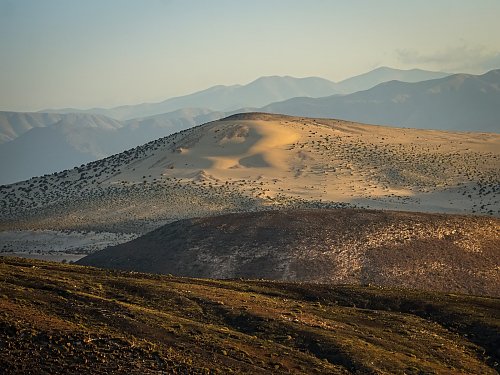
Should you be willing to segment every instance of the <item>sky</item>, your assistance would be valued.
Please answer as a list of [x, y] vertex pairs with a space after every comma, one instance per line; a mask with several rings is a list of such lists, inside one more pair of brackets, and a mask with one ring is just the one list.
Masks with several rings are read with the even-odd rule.
[[246, 84], [261, 76], [286, 75], [298, 77], [317, 76], [337, 81], [383, 66], [405, 69], [417, 68], [440, 71], [478, 74], [500, 67], [500, 0], [242, 0], [0, 0], [0, 111], [35, 111], [50, 108], [81, 108], [104, 107], [162, 101], [170, 97], [183, 95], [216, 85]]

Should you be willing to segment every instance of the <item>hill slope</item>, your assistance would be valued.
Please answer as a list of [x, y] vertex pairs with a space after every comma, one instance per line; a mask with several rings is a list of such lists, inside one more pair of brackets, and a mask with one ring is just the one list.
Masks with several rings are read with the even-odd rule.
[[346, 120], [378, 124], [432, 129], [500, 132], [500, 70], [494, 70], [480, 76], [460, 74], [434, 80], [412, 83], [393, 81], [381, 84], [369, 90], [343, 96], [333, 96], [315, 99], [309, 98], [295, 98], [279, 103], [274, 103], [260, 109], [265, 112], [278, 113], [299, 116], [341, 118]]
[[43, 262], [0, 257], [0, 343], [0, 366], [5, 374], [18, 373], [133, 373], [150, 374], [162, 371], [168, 373], [244, 373], [261, 374], [276, 373], [337, 374], [360, 373], [441, 373], [494, 374], [498, 369], [500, 328], [498, 299], [472, 296], [417, 292], [396, 289], [281, 283], [258, 281], [218, 281], [123, 273]]
[[[0, 145], [0, 184], [6, 184], [24, 180], [33, 177], [68, 169], [113, 155], [139, 145], [206, 122], [224, 117], [223, 113], [200, 109], [185, 109], [148, 118], [120, 122], [103, 116], [80, 114], [57, 115], [53, 114], [9, 113], [9, 118], [28, 119], [33, 117], [39, 120], [34, 126], [11, 141]], [[9, 126], [15, 122], [8, 122]]]
[[500, 190], [500, 135], [483, 133], [457, 133], [373, 126], [334, 120], [301, 118], [264, 114], [237, 115], [190, 129], [84, 166], [0, 188], [0, 229], [84, 229], [91, 230], [145, 232], [170, 221], [219, 213], [281, 208], [357, 206], [401, 210], [499, 215]]
[[478, 217], [347, 209], [317, 210], [290, 210], [236, 214], [180, 221], [166, 225], [132, 241], [102, 250], [87, 256], [76, 263], [107, 268], [195, 277], [222, 278], [258, 278], [284, 280], [379, 285], [500, 296], [500, 219]]

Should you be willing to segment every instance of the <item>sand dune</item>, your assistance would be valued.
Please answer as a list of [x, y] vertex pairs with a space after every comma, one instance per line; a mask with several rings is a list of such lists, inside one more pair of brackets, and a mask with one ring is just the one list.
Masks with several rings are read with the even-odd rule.
[[201, 138], [193, 148], [185, 150], [181, 153], [179, 158], [172, 158], [173, 162], [180, 165], [188, 160], [188, 165], [199, 166], [207, 160], [213, 163], [207, 167], [208, 173], [213, 174], [224, 173], [227, 169], [250, 168], [284, 168], [286, 163], [286, 154], [284, 147], [299, 139], [300, 135], [296, 132], [279, 124], [268, 123], [264, 121], [257, 121], [249, 124], [232, 124], [221, 130], [217, 127]]
[[78, 168], [0, 188], [1, 204], [0, 229], [63, 229], [119, 231], [141, 233], [173, 220], [221, 213], [283, 208], [354, 207], [500, 216], [500, 135], [491, 133], [470, 133], [396, 128], [361, 124], [338, 120], [316, 119], [253, 113], [233, 116], [189, 129], [113, 156]]

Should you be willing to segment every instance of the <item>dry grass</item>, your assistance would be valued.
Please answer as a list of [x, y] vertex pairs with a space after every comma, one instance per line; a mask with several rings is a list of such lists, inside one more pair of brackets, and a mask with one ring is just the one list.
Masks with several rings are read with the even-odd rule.
[[100, 270], [92, 268], [10, 258], [0, 258], [0, 365], [4, 373], [159, 373], [291, 373], [387, 373], [494, 374], [498, 368], [500, 327], [499, 315], [500, 301], [495, 298], [430, 293], [373, 287], [335, 286], [238, 280], [218, 281]]

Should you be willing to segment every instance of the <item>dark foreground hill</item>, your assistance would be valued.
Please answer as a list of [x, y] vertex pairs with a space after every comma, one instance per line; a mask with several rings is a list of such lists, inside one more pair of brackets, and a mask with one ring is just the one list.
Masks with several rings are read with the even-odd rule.
[[342, 286], [236, 280], [217, 281], [110, 271], [22, 259], [0, 257], [0, 368], [3, 374], [21, 373], [26, 374], [80, 374], [237, 373], [373, 374], [377, 373], [418, 374], [495, 374], [500, 360], [500, 299], [493, 298], [411, 291], [376, 287]]
[[130, 242], [102, 250], [81, 259], [78, 263], [98, 267], [194, 277], [221, 278], [259, 278], [298, 281], [396, 286], [437, 291], [449, 291], [483, 295], [500, 296], [500, 219], [485, 217], [348, 209], [312, 210], [289, 210], [245, 213], [183, 220], [168, 224]]

